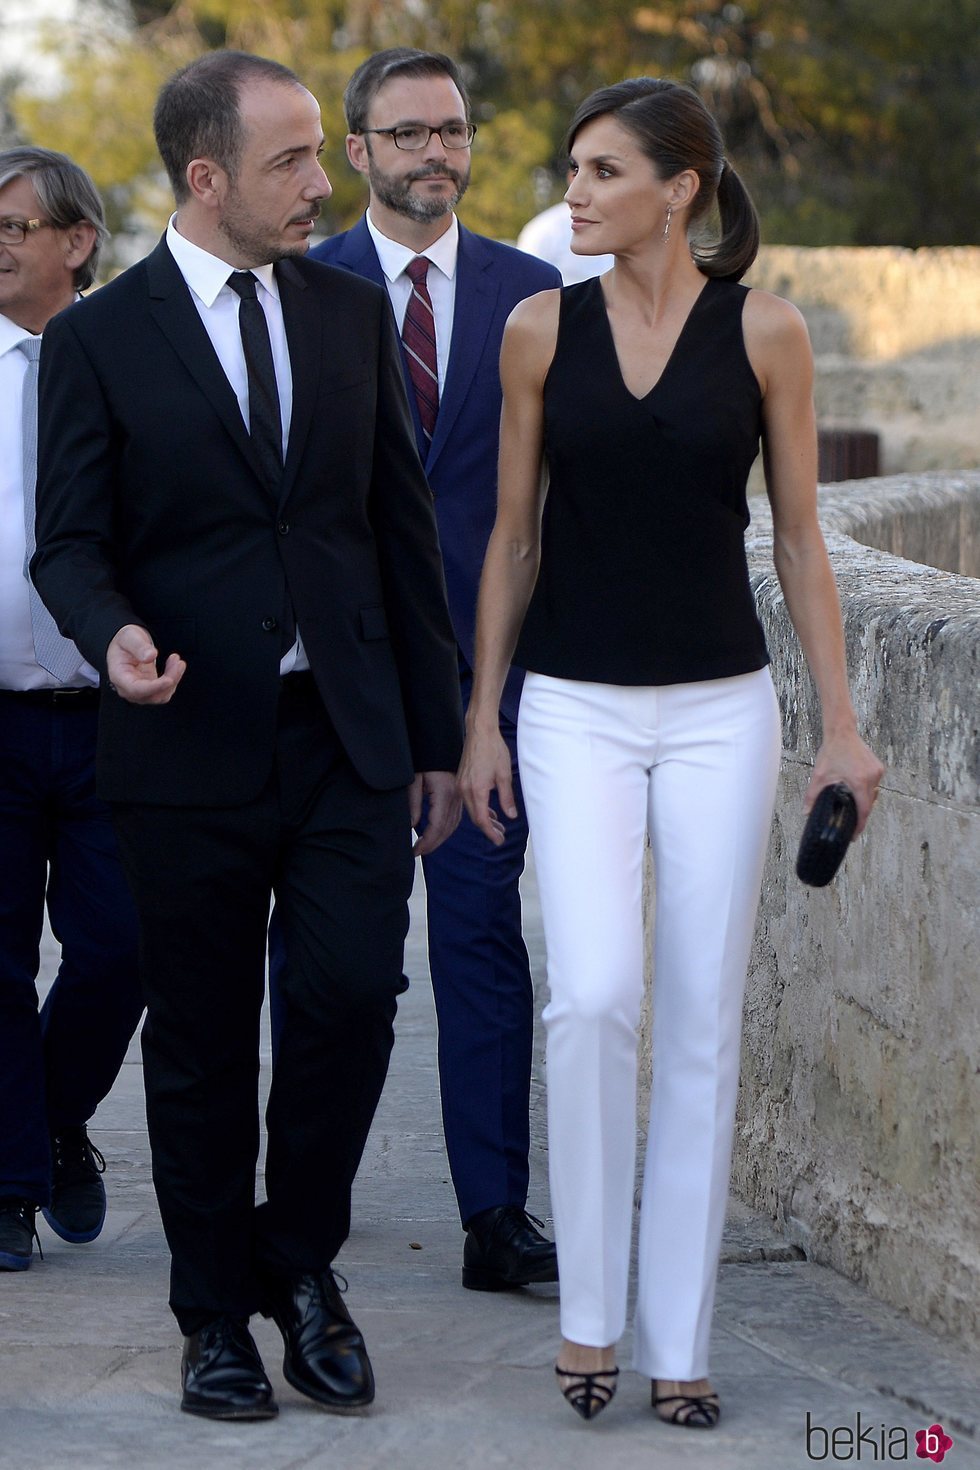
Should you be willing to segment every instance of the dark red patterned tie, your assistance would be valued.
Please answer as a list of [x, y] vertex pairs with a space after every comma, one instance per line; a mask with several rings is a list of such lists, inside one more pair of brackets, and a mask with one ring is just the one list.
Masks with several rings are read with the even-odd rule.
[[421, 424], [427, 440], [432, 440], [439, 404], [438, 378], [434, 315], [426, 283], [429, 260], [424, 257], [416, 257], [405, 267], [412, 284], [412, 289], [403, 323], [402, 340], [407, 355], [410, 375], [415, 393]]

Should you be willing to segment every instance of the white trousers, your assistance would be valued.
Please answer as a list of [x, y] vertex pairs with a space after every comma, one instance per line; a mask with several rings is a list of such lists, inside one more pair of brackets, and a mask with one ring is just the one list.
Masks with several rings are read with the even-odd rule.
[[593, 1347], [614, 1344], [625, 1328], [635, 1169], [637, 1036], [644, 982], [642, 884], [645, 835], [651, 838], [656, 884], [652, 1099], [641, 1209], [634, 1365], [650, 1378], [689, 1380], [706, 1376], [709, 1336], [728, 1187], [739, 1062], [742, 1001], [781, 755], [778, 707], [767, 668], [745, 676], [679, 685], [636, 688], [527, 675], [518, 728], [519, 760], [542, 904], [550, 994], [546, 1010], [550, 1183], [559, 1261], [562, 1335]]

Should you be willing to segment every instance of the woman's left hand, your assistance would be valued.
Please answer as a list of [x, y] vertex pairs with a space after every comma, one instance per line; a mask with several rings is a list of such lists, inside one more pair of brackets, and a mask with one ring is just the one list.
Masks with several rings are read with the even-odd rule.
[[846, 734], [826, 737], [818, 751], [811, 779], [804, 798], [804, 812], [809, 812], [816, 797], [824, 787], [841, 782], [851, 790], [857, 806], [858, 820], [854, 835], [856, 839], [864, 829], [878, 795], [879, 785], [885, 773], [885, 767], [854, 730]]

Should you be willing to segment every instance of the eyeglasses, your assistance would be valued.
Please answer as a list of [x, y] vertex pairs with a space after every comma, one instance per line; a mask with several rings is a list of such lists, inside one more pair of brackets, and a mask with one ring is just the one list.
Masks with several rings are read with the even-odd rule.
[[373, 133], [389, 136], [397, 148], [407, 151], [419, 151], [427, 146], [433, 134], [438, 135], [446, 150], [466, 148], [470, 145], [477, 130], [475, 125], [467, 123], [448, 123], [440, 127], [431, 127], [421, 124], [406, 124], [389, 128], [361, 128], [360, 133]]
[[59, 228], [51, 222], [39, 219], [24, 220], [10, 217], [0, 218], [0, 242], [6, 245], [18, 245], [23, 243], [29, 233], [33, 233], [44, 228]]

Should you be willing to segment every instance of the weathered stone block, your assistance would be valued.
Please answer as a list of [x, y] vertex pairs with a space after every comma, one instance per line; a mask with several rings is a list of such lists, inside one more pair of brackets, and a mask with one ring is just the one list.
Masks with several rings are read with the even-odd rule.
[[805, 315], [816, 353], [882, 361], [973, 342], [974, 354], [980, 337], [980, 247], [951, 247], [914, 250], [897, 247], [824, 247], [764, 246], [746, 279], [747, 284], [764, 288], [793, 301]]

